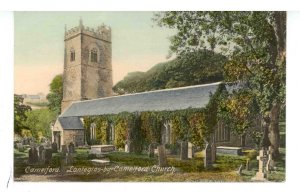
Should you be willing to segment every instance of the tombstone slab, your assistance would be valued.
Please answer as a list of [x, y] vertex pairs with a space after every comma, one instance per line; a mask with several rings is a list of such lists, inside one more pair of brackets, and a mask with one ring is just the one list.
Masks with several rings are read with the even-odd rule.
[[46, 149], [44, 150], [45, 152], [45, 164], [47, 164], [51, 163], [52, 157], [52, 149], [48, 148], [50, 149]]
[[43, 158], [46, 156], [43, 156], [44, 147], [42, 144], [41, 147], [40, 145], [38, 149], [39, 157], [39, 161], [42, 163], [44, 163], [45, 159]]
[[154, 157], [154, 152], [155, 148], [153, 143], [151, 143], [148, 148], [148, 156], [150, 157]]
[[187, 160], [188, 158], [188, 142], [184, 141], [182, 143], [181, 141], [181, 146], [180, 150], [181, 148], [180, 153], [180, 160]]
[[208, 143], [206, 143], [206, 146], [204, 152], [204, 167], [207, 168], [211, 167], [212, 163], [211, 150], [211, 145]]
[[69, 149], [69, 153], [75, 153], [75, 144], [74, 146], [73, 142], [71, 142], [68, 147]]
[[188, 145], [188, 158], [190, 159], [194, 158], [194, 145], [193, 144], [189, 142]]
[[56, 142], [54, 142], [51, 144], [52, 150], [53, 153], [57, 153], [58, 151], [58, 147]]
[[164, 145], [160, 145], [159, 147], [158, 145], [158, 164], [160, 167], [164, 167], [167, 166], [167, 161], [165, 147]]
[[216, 144], [213, 142], [211, 145], [211, 159], [212, 163], [215, 163], [216, 159], [216, 152], [217, 152], [216, 148]]

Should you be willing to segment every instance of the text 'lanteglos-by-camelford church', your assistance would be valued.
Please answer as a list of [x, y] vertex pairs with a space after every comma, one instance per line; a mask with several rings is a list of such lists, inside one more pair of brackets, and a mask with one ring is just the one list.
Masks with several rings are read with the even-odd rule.
[[[56, 143], [61, 150], [63, 144], [68, 146], [71, 142], [77, 146], [88, 145], [87, 140], [96, 139], [97, 129], [93, 123], [87, 128], [84, 124], [84, 117], [90, 117], [119, 114], [123, 112], [136, 113], [148, 111], [172, 111], [188, 109], [200, 109], [205, 107], [208, 103], [210, 99], [210, 95], [215, 93], [221, 83], [219, 82], [208, 84], [153, 91], [140, 93], [117, 96], [113, 96], [112, 85], [112, 47], [111, 28], [107, 26], [102, 25], [95, 29], [84, 26], [81, 19], [78, 26], [65, 31], [64, 42], [65, 40], [64, 60], [63, 83], [63, 97], [61, 110], [62, 112], [52, 127], [52, 141]], [[253, 146], [254, 144], [251, 138], [242, 138], [231, 133], [229, 128], [224, 127], [222, 122], [218, 122], [214, 129], [213, 138], [217, 145], [236, 146]], [[160, 144], [168, 144], [171, 142], [172, 130], [172, 123], [166, 119], [160, 119], [163, 121], [160, 132]], [[116, 140], [115, 126], [113, 122], [109, 122], [105, 143], [100, 143], [114, 145]], [[133, 140], [128, 133], [126, 141]], [[253, 128], [261, 131], [261, 126], [259, 125]]]

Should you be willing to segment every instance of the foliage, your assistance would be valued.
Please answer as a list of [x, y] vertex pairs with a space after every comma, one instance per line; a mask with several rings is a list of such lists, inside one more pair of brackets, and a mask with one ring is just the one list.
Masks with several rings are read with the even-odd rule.
[[128, 132], [127, 127], [127, 123], [128, 123], [125, 119], [119, 118], [117, 118], [115, 126], [115, 139], [114, 143], [117, 148], [124, 148], [125, 144], [125, 142], [127, 139]]
[[29, 129], [24, 123], [26, 120], [27, 119], [26, 112], [31, 111], [31, 107], [23, 104], [24, 98], [20, 95], [16, 95], [15, 93], [14, 98], [14, 133], [21, 134], [23, 128], [24, 129]]
[[227, 127], [230, 127], [231, 131], [239, 135], [243, 135], [246, 134], [248, 129], [252, 126], [254, 126], [253, 122], [256, 120], [259, 108], [256, 100], [254, 96], [252, 91], [244, 89], [239, 90], [232, 92], [234, 93], [228, 94], [226, 98], [225, 96], [223, 99], [220, 103], [220, 107], [218, 115], [223, 121]]
[[100, 141], [101, 144], [108, 144], [108, 133], [107, 135], [109, 123], [107, 119], [103, 117], [99, 116], [101, 117], [97, 117], [95, 121], [96, 127], [96, 140]]
[[55, 120], [56, 116], [56, 115], [54, 112], [50, 111], [47, 109], [36, 109], [38, 110], [34, 110], [26, 112], [27, 119], [26, 120], [24, 123], [29, 129], [33, 137], [37, 139], [38, 140], [40, 140], [40, 138], [45, 137], [50, 138], [51, 136], [51, 130], [50, 126], [53, 121]]
[[155, 15], [154, 20], [161, 26], [177, 29], [177, 33], [171, 39], [170, 51], [178, 55], [185, 55], [186, 53], [195, 52], [204, 48], [215, 51], [227, 56], [229, 60], [225, 63], [224, 70], [225, 80], [231, 82], [243, 82], [242, 87], [250, 90], [254, 93], [265, 123], [265, 130], [269, 131], [269, 139], [273, 150], [272, 154], [278, 157], [279, 138], [278, 123], [280, 108], [285, 105], [285, 86], [286, 46], [286, 12], [278, 12], [274, 11], [266, 12], [214, 12], [210, 11], [194, 12], [162, 12]]
[[50, 86], [50, 91], [48, 95], [47, 94], [47, 99], [49, 103], [48, 105], [49, 109], [57, 114], [60, 114], [61, 112], [61, 104], [63, 96], [63, 79], [61, 73], [60, 75], [56, 75], [53, 79], [49, 86]]
[[161, 139], [161, 122], [160, 120], [161, 118], [157, 113], [153, 112], [141, 112], [141, 122], [142, 138], [145, 138], [145, 142], [147, 146], [148, 145], [151, 143], [160, 143]]
[[113, 88], [114, 91], [119, 94], [132, 93], [161, 89], [186, 86], [207, 83], [215, 82], [223, 80], [223, 67], [226, 57], [207, 50], [200, 50], [194, 53], [188, 53], [173, 60], [164, 63], [160, 63], [156, 65], [146, 72], [136, 72], [130, 73], [121, 81], [116, 84]]

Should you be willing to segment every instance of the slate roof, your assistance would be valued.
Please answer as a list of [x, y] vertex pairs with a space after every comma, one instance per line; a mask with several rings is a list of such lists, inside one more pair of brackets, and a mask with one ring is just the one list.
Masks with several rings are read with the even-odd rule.
[[171, 111], [184, 109], [191, 108], [201, 108], [205, 107], [208, 103], [210, 98], [210, 93], [214, 93], [218, 87], [221, 82], [216, 83], [201, 85], [192, 86], [177, 88], [160, 90], [140, 93], [117, 96], [96, 99], [76, 102], [72, 103], [70, 107], [66, 109], [64, 113], [62, 113], [60, 117], [78, 117], [99, 115], [110, 114], [117, 114], [122, 112], [126, 112], [159, 111]]
[[78, 129], [84, 129], [83, 125], [79, 118], [80, 117], [59, 117], [58, 120], [59, 121], [61, 125], [64, 130], [69, 129], [69, 130], [73, 129], [71, 130]]

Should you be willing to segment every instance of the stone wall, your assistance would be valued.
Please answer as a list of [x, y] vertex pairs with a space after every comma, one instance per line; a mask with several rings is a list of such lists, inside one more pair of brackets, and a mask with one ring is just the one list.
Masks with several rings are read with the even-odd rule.
[[84, 131], [83, 129], [81, 130], [64, 130], [63, 134], [64, 140], [63, 140], [65, 145], [69, 145], [71, 141], [72, 142], [77, 146], [81, 146], [84, 145]]

